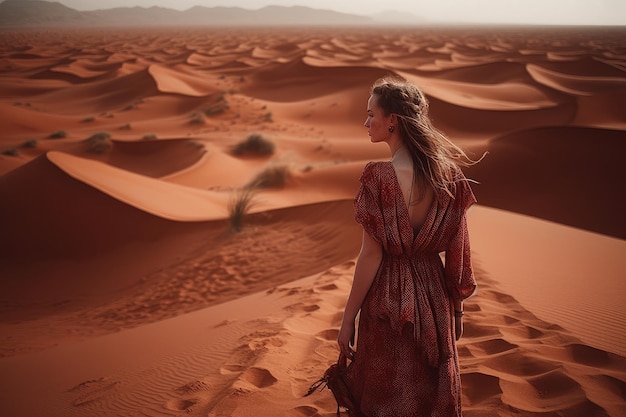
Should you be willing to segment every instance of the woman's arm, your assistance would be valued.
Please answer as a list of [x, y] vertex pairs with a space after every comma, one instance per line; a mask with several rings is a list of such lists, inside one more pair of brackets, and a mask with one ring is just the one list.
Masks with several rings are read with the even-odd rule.
[[341, 351], [347, 358], [352, 358], [354, 353], [353, 349], [355, 332], [355, 321], [356, 317], [376, 275], [381, 262], [383, 253], [381, 245], [375, 240], [364, 230], [363, 234], [361, 250], [357, 260], [352, 287], [346, 305], [341, 326], [338, 337], [338, 343]]
[[457, 342], [461, 337], [463, 333], [463, 324], [462, 320], [464, 312], [463, 311], [463, 300], [455, 300], [453, 303], [454, 313], [455, 335]]

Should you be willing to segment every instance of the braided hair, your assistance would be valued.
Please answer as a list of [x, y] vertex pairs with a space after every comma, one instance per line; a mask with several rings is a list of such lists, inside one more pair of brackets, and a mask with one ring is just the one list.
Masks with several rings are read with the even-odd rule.
[[374, 83], [371, 90], [371, 95], [375, 96], [377, 105], [382, 109], [386, 117], [394, 113], [398, 120], [398, 127], [400, 136], [411, 156], [413, 164], [414, 180], [419, 186], [419, 200], [423, 198], [426, 184], [430, 185], [438, 196], [443, 192], [454, 198], [456, 188], [456, 182], [464, 178], [460, 173], [459, 165], [464, 166], [470, 166], [477, 162], [470, 159], [464, 151], [452, 142], [432, 125], [428, 115], [429, 104], [421, 90], [413, 84], [399, 77], [383, 77]]

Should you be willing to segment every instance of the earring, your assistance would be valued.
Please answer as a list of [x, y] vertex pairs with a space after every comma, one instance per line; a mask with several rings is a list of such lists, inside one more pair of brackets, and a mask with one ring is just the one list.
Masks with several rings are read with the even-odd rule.
[[394, 126], [390, 126], [389, 125], [388, 130], [391, 134], [394, 130], [395, 129]]

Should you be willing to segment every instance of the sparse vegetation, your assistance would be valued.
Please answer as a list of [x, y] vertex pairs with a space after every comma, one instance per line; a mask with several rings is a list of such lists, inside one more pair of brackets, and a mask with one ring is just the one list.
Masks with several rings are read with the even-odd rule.
[[94, 134], [85, 140], [88, 145], [88, 152], [96, 154], [100, 154], [104, 153], [109, 150], [112, 146], [110, 139], [111, 135], [106, 132], [100, 132], [95, 134]]
[[131, 125], [132, 124], [128, 123], [124, 125], [123, 125], [118, 128], [120, 130], [131, 130]]
[[62, 139], [67, 137], [67, 135], [66, 131], [62, 130], [59, 130], [49, 135], [48, 138], [53, 139]]
[[157, 134], [153, 133], [147, 133], [149, 134], [144, 134], [142, 138], [144, 140], [153, 140], [157, 139]]
[[201, 112], [194, 112], [193, 114], [192, 112], [191, 118], [189, 123], [192, 124], [203, 124], [206, 122], [205, 118], [205, 114]]
[[256, 133], [252, 133], [245, 140], [236, 145], [233, 149], [233, 154], [240, 156], [245, 155], [268, 156], [274, 153], [275, 147], [274, 143], [261, 135]]
[[37, 141], [38, 140], [32, 139], [23, 143], [20, 147], [25, 148], [36, 148], [37, 146]]
[[291, 175], [290, 169], [287, 165], [279, 164], [273, 164], [268, 166], [262, 171], [250, 182], [244, 187], [250, 189], [269, 188], [279, 188], [285, 186]]
[[10, 148], [2, 151], [2, 154], [8, 156], [19, 156], [19, 152], [17, 148]]
[[252, 201], [254, 196], [253, 191], [245, 187], [243, 190], [239, 190], [234, 197], [229, 206], [230, 220], [231, 231], [238, 233], [243, 229], [243, 220], [253, 205]]
[[95, 117], [91, 116], [89, 117], [87, 117], [80, 121], [83, 123], [87, 123], [95, 121]]
[[207, 107], [203, 111], [204, 115], [209, 116], [215, 115], [223, 113], [229, 109], [229, 104], [225, 99], [223, 95], [218, 98], [218, 100]]
[[272, 122], [273, 120], [273, 116], [271, 112], [269, 112], [264, 115], [264, 121], [267, 122]]

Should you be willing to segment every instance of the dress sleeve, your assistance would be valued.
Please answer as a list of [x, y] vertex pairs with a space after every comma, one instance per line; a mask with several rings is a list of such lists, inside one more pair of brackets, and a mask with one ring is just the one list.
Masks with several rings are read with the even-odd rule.
[[449, 293], [454, 300], [463, 300], [474, 294], [477, 286], [473, 272], [471, 261], [471, 255], [466, 213], [470, 206], [476, 202], [475, 198], [467, 181], [462, 179], [457, 186], [457, 196], [454, 202], [454, 210], [457, 214], [455, 218], [458, 224], [445, 254], [445, 271], [446, 285]]
[[379, 242], [381, 242], [384, 233], [382, 215], [380, 193], [380, 176], [375, 164], [370, 162], [366, 165], [360, 178], [360, 188], [354, 200], [354, 215], [355, 219], [372, 238]]

